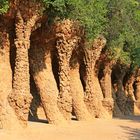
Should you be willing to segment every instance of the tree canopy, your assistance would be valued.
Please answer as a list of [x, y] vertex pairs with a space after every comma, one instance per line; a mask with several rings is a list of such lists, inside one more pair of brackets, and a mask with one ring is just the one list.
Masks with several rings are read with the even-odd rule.
[[102, 33], [103, 35], [107, 20], [106, 16], [107, 12], [107, 7], [109, 0], [98, 0], [100, 1], [95, 0], [89, 1], [91, 0], [44, 0], [42, 1], [46, 4], [47, 10], [47, 14], [48, 12], [51, 18], [52, 18], [56, 17], [61, 19], [68, 18], [79, 21], [80, 24], [84, 27], [86, 34], [86, 39], [89, 41], [93, 40], [95, 37]]
[[[140, 21], [139, 23], [140, 17], [140, 13], [139, 9], [140, 5], [140, 2], [136, 0], [123, 0], [125, 1], [117, 0], [110, 0], [110, 2], [108, 6], [109, 12], [108, 14], [109, 22], [107, 29], [107, 33], [108, 33], [107, 37], [108, 43], [108, 50], [111, 51], [112, 56], [111, 54], [112, 59], [118, 60], [122, 62], [123, 63], [128, 64], [132, 63], [135, 64], [137, 63], [138, 65], [137, 57], [138, 59], [138, 54], [137, 54], [140, 46], [139, 47], [140, 43], [139, 41], [140, 35], [139, 33], [140, 29]], [[135, 60], [134, 57], [137, 55], [137, 56]]]
[[0, 14], [6, 13], [9, 7], [8, 0], [0, 0]]
[[[110, 55], [110, 58], [125, 64], [129, 64], [131, 63], [135, 65], [140, 65], [140, 61], [139, 63], [140, 57], [140, 1], [138, 0], [84, 0], [41, 0], [39, 1], [44, 3], [44, 7], [43, 9], [48, 16], [48, 20], [51, 24], [52, 21], [58, 20], [65, 19], [69, 18], [70, 19], [79, 21], [80, 25], [84, 28], [85, 32], [85, 38], [88, 42], [92, 42], [94, 38], [101, 34], [105, 35], [107, 39], [107, 49]], [[9, 7], [8, 0], [0, 0], [0, 14], [5, 14]], [[33, 0], [34, 3], [37, 0]]]

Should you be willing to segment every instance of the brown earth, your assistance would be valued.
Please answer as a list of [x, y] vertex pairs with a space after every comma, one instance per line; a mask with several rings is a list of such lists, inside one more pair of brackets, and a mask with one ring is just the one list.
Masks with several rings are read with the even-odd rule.
[[118, 119], [111, 119], [107, 120], [101, 119], [96, 119], [92, 121], [94, 122], [75, 121], [71, 121], [69, 125], [65, 126], [56, 126], [41, 122], [29, 122], [29, 126], [25, 129], [13, 130], [5, 131], [1, 129], [0, 132], [0, 139], [3, 140], [45, 140], [43, 139], [52, 140], [140, 140], [140, 116], [133, 116], [135, 117], [130, 117]]

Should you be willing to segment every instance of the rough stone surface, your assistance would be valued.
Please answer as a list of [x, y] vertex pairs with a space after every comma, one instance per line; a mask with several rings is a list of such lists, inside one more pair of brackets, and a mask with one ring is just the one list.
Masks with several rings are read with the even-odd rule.
[[57, 37], [56, 46], [58, 55], [59, 71], [59, 85], [60, 91], [58, 105], [60, 110], [66, 119], [69, 120], [71, 119], [72, 107], [72, 98], [70, 84], [70, 73], [69, 75], [70, 68], [69, 63], [72, 53], [72, 52], [75, 47], [76, 44], [77, 46], [77, 41], [78, 39], [76, 31], [77, 29], [73, 26], [77, 25], [73, 23], [74, 22], [69, 20], [65, 20], [60, 23], [59, 22], [56, 26], [55, 32], [56, 30], [56, 39]]
[[[41, 99], [42, 106], [44, 110], [45, 114], [46, 117], [49, 123], [58, 125], [61, 124], [66, 123], [66, 122], [63, 116], [60, 112], [57, 105], [57, 100], [59, 92], [57, 88], [57, 85], [53, 74], [52, 67], [51, 47], [46, 44], [48, 46], [41, 46], [41, 42], [38, 43], [36, 42], [31, 45], [33, 45], [30, 51], [30, 58], [31, 70], [36, 86]], [[32, 55], [33, 54], [35, 55]]]
[[140, 101], [140, 74], [138, 72], [138, 75], [136, 79], [136, 92], [135, 93], [137, 102], [138, 101]]
[[85, 48], [84, 51], [85, 55], [84, 56], [84, 61], [86, 70], [85, 83], [85, 102], [89, 111], [94, 117], [101, 118], [109, 118], [109, 114], [108, 113], [103, 106], [102, 103], [103, 96], [99, 82], [99, 81], [95, 72], [95, 66], [96, 62], [99, 58], [102, 50], [105, 44], [106, 44], [106, 40], [102, 37], [98, 37], [100, 38], [95, 39], [91, 48]]
[[74, 112], [76, 116], [77, 120], [82, 121], [87, 121], [92, 120], [92, 116], [91, 115], [87, 109], [87, 108], [84, 101], [84, 92], [82, 84], [80, 79], [79, 68], [79, 64], [77, 58], [78, 60], [77, 56], [73, 56], [73, 59], [71, 59], [71, 63], [70, 76], [70, 82], [72, 95], [72, 99], [73, 103], [72, 103], [74, 110]]
[[13, 110], [9, 104], [7, 99], [8, 95], [12, 92], [12, 73], [10, 63], [10, 48], [9, 35], [4, 28], [5, 27], [2, 27], [3, 29], [0, 28], [0, 39], [1, 37], [0, 46], [0, 129], [10, 129], [14, 128], [19, 127], [18, 121], [16, 116]]
[[114, 103], [113, 99], [109, 98], [104, 98], [102, 102], [103, 106], [107, 111], [107, 113], [108, 111], [111, 119], [113, 115]]
[[102, 100], [103, 105], [109, 113], [112, 118], [113, 115], [114, 103], [112, 95], [113, 90], [112, 92], [112, 83], [111, 79], [112, 69], [112, 63], [111, 61], [105, 62], [107, 61], [103, 61], [104, 65], [103, 63], [104, 66], [103, 71], [103, 75], [100, 81], [102, 90], [104, 97], [103, 102]]
[[23, 126], [26, 126], [27, 124], [28, 117], [30, 105], [31, 103], [32, 97], [30, 93], [30, 82], [29, 67], [28, 50], [30, 46], [30, 37], [32, 28], [35, 24], [35, 23], [38, 18], [36, 14], [27, 20], [29, 21], [25, 22], [20, 8], [19, 6], [20, 11], [19, 9], [17, 12], [16, 17], [15, 28], [16, 26], [16, 40], [15, 38], [16, 53], [15, 68], [14, 72], [13, 85], [13, 89], [11, 93], [8, 97], [8, 100], [13, 109], [14, 109], [17, 116]]

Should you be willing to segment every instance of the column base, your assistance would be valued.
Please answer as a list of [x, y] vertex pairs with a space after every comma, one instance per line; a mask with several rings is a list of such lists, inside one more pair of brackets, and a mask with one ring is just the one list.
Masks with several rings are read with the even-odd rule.
[[102, 102], [104, 108], [106, 109], [112, 119], [113, 114], [114, 104], [114, 102], [112, 98], [104, 98]]

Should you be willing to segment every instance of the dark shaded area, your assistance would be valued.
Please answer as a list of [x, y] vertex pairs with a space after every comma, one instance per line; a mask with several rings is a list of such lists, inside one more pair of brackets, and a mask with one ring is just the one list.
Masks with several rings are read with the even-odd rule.
[[127, 140], [140, 140], [140, 129], [128, 127], [129, 126], [120, 126], [124, 131], [125, 133], [129, 135], [129, 139]]
[[85, 67], [83, 60], [80, 65], [80, 70], [79, 68], [80, 75], [80, 79], [83, 86], [84, 92], [85, 90], [85, 88], [86, 86], [84, 78], [85, 78], [85, 70], [86, 72]]
[[60, 83], [59, 78], [59, 65], [57, 57], [58, 57], [57, 54], [57, 49], [55, 48], [53, 48], [52, 52], [51, 50], [52, 64], [52, 69], [54, 77], [56, 81], [58, 90], [60, 91], [60, 86], [59, 88]]
[[[45, 41], [43, 37], [43, 33], [41, 28], [37, 30], [32, 33], [31, 38], [31, 45], [29, 50], [30, 66], [31, 71], [32, 69], [31, 73], [37, 73], [41, 71], [46, 68], [45, 61], [45, 54], [47, 50], [46, 45], [44, 41]], [[37, 35], [39, 34], [40, 36]], [[40, 37], [42, 38], [39, 38]], [[38, 65], [35, 65], [36, 64]]]
[[41, 107], [41, 102], [40, 95], [39, 95], [34, 81], [32, 76], [31, 74], [30, 81], [30, 93], [31, 93], [33, 97], [30, 108], [29, 117], [28, 116], [29, 121], [39, 121], [39, 119], [37, 113], [37, 109], [40, 105]]
[[32, 122], [43, 123], [48, 124], [48, 121], [47, 120], [39, 119], [35, 120], [33, 119], [28, 121]]
[[126, 120], [128, 120], [134, 122], [140, 123], [140, 116], [139, 115], [137, 116], [133, 115], [131, 116], [127, 116], [117, 117], [117, 119]]
[[[11, 33], [9, 39], [10, 37], [9, 41], [10, 39], [10, 61], [12, 72], [12, 77], [15, 77], [14, 76], [15, 65], [16, 53], [16, 48], [14, 44], [13, 34], [12, 36]], [[12, 79], [13, 79], [14, 78], [12, 78]]]
[[136, 98], [136, 91], [137, 87], [136, 82], [135, 80], [133, 84], [134, 91], [134, 95]]

